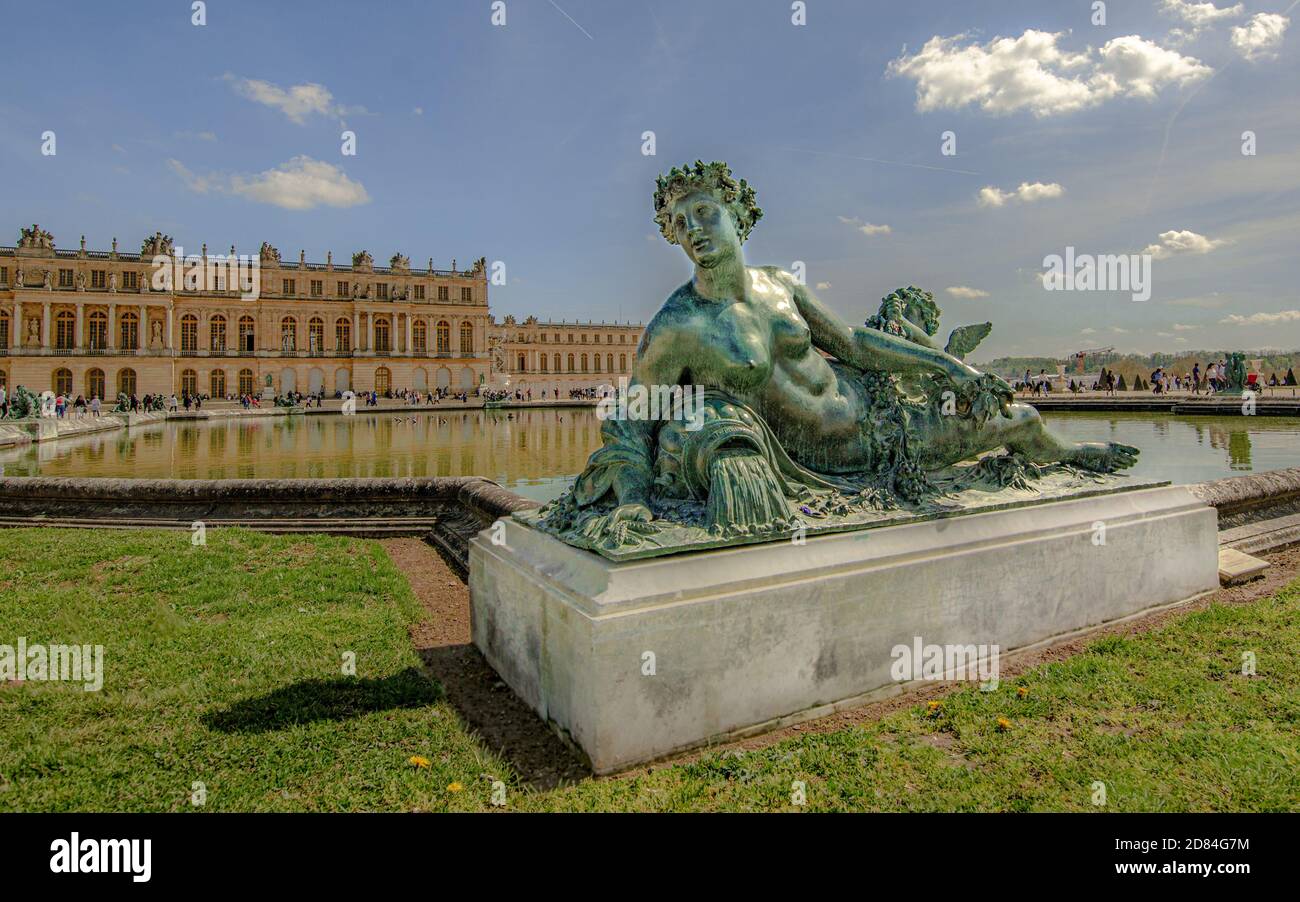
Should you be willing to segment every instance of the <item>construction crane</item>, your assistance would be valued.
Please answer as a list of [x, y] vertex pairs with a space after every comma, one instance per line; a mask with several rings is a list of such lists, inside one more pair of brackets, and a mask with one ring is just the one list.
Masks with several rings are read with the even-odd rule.
[[1086, 359], [1087, 355], [1091, 355], [1111, 353], [1115, 351], [1115, 347], [1110, 347], [1092, 348], [1082, 350], [1075, 352], [1071, 355], [1074, 359], [1076, 363], [1076, 372], [1082, 375], [1085, 371]]

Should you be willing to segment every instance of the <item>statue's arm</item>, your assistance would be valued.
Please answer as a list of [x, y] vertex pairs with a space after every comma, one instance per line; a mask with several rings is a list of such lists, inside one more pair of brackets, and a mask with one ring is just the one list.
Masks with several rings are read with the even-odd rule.
[[786, 280], [794, 296], [798, 310], [810, 327], [814, 346], [859, 369], [873, 369], [900, 374], [942, 374], [959, 383], [978, 377], [978, 372], [961, 361], [932, 346], [929, 341], [922, 345], [906, 338], [878, 330], [861, 327], [851, 327], [807, 288], [791, 276], [785, 275]]
[[[602, 447], [593, 454], [575, 486], [576, 500], [583, 505], [593, 503], [612, 491], [619, 507], [640, 506], [645, 508], [645, 519], [649, 518], [649, 501], [653, 475], [653, 458], [656, 421], [609, 418], [601, 424]], [[676, 385], [681, 374], [680, 357], [672, 352], [672, 335], [653, 321], [638, 352], [634, 372], [627, 386]]]

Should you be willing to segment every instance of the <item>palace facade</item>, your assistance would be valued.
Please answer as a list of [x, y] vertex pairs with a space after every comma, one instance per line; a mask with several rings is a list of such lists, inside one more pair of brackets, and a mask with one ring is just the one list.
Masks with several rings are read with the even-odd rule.
[[513, 315], [508, 315], [499, 326], [491, 317], [490, 338], [493, 360], [494, 380], [500, 387], [526, 391], [532, 388], [535, 399], [542, 390], [559, 391], [562, 398], [572, 389], [598, 388], [602, 386], [617, 386], [620, 377], [630, 378], [640, 340], [645, 328], [643, 324], [540, 321], [533, 315], [518, 323]]
[[[470, 269], [412, 269], [407, 258], [395, 253], [386, 267], [376, 266], [365, 250], [352, 255], [352, 265], [307, 262], [283, 263], [277, 249], [266, 243], [242, 270], [233, 265], [238, 255], [209, 255], [207, 251], [181, 258], [170, 237], [157, 234], [142, 241], [140, 253], [118, 252], [116, 238], [110, 251], [73, 250], [55, 249], [53, 236], [35, 225], [22, 231], [17, 247], [0, 247], [0, 384], [113, 400], [119, 392], [205, 394], [215, 398], [251, 393], [326, 392], [444, 388], [473, 391], [491, 376], [486, 260], [477, 260]], [[237, 274], [255, 274], [242, 285]]]

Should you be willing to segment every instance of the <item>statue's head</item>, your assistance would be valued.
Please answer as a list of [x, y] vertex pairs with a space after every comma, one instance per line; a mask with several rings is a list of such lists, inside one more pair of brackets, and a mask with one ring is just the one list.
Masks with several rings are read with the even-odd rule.
[[708, 268], [737, 253], [763, 212], [756, 203], [754, 190], [742, 179], [736, 181], [726, 163], [697, 161], [693, 166], [675, 167], [667, 174], [658, 177], [654, 196], [655, 219], [668, 243], [682, 246], [688, 257], [698, 265]]

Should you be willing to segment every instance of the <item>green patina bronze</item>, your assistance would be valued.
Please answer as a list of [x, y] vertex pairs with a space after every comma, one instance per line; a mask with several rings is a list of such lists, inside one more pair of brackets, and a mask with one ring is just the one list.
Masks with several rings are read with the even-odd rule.
[[40, 416], [40, 402], [38, 397], [22, 385], [18, 385], [9, 396], [8, 418], [13, 419], [20, 419]]
[[[988, 323], [955, 329], [942, 350], [933, 342], [941, 314], [930, 293], [911, 287], [890, 293], [864, 327], [850, 327], [793, 276], [775, 267], [747, 267], [741, 247], [761, 215], [753, 189], [721, 163], [697, 163], [659, 177], [654, 199], [656, 221], [668, 242], [681, 246], [695, 268], [694, 277], [670, 296], [645, 330], [628, 395], [679, 387], [673, 418], [643, 416], [607, 417], [602, 426], [602, 443], [569, 493], [536, 513], [515, 515], [565, 541], [617, 560], [881, 524], [1114, 488], [1105, 474], [1134, 464], [1138, 449], [1116, 443], [1068, 443], [1050, 434], [1031, 405], [1015, 403], [1012, 388], [998, 377], [978, 371], [961, 361], [992, 329]], [[1007, 453], [971, 462], [987, 452], [1005, 448]]]

